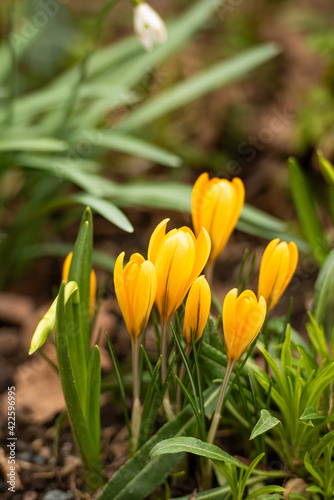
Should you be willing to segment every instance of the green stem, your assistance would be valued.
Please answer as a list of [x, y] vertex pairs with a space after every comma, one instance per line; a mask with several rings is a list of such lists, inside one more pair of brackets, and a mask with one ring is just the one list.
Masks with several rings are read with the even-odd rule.
[[[176, 395], [176, 410], [178, 414], [181, 410], [181, 387], [178, 383]], [[182, 383], [185, 373], [185, 365], [186, 364], [182, 363], [179, 374], [179, 379]], [[187, 344], [185, 350], [185, 354], [188, 358], [189, 356], [192, 348], [191, 344]]]
[[[162, 357], [161, 364], [161, 373], [162, 385], [165, 383], [167, 375], [167, 339], [168, 341], [167, 334], [167, 320], [161, 320], [161, 353]], [[169, 421], [175, 416], [172, 408], [171, 403], [169, 397], [168, 388], [167, 386], [163, 399], [163, 405]]]
[[132, 360], [133, 382], [133, 405], [131, 417], [132, 448], [132, 452], [135, 453], [138, 444], [139, 434], [141, 422], [142, 409], [140, 401], [140, 395], [139, 372], [139, 355], [140, 337], [132, 338]]
[[209, 430], [208, 437], [208, 443], [213, 444], [214, 440], [219, 423], [221, 416], [221, 410], [226, 392], [230, 376], [234, 367], [235, 361], [229, 360], [227, 364], [223, 381], [216, 408], [211, 425]]

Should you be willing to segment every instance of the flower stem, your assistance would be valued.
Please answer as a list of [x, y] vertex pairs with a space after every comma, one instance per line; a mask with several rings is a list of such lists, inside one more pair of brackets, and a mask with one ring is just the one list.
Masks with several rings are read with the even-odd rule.
[[[162, 357], [161, 362], [161, 373], [162, 385], [165, 383], [167, 375], [167, 320], [161, 320], [161, 353]], [[171, 420], [174, 416], [174, 414], [169, 397], [168, 388], [167, 386], [163, 399], [163, 404], [168, 420]]]
[[235, 363], [234, 361], [229, 360], [227, 364], [223, 381], [216, 408], [211, 425], [209, 431], [207, 441], [211, 444], [213, 443], [219, 423], [221, 416], [221, 410], [224, 400], [229, 380], [232, 371]]
[[214, 269], [215, 261], [208, 261], [205, 268], [205, 275], [208, 282], [210, 286], [210, 288], [212, 288], [213, 282], [213, 273]]
[[[181, 387], [178, 383], [176, 395], [176, 405], [177, 413], [179, 413], [181, 409]], [[185, 365], [186, 364], [182, 363], [179, 374], [179, 379], [182, 383], [184, 378], [185, 370]], [[191, 344], [187, 344], [185, 350], [185, 354], [188, 359], [189, 356], [192, 348]]]
[[135, 453], [138, 443], [141, 421], [142, 409], [140, 401], [139, 371], [139, 355], [140, 337], [132, 338], [132, 360], [133, 382], [133, 405], [131, 417], [132, 446], [132, 452]]

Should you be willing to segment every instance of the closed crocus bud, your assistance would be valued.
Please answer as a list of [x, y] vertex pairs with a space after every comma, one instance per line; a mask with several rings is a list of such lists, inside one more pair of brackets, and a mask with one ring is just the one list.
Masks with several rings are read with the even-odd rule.
[[116, 259], [114, 270], [114, 283], [116, 295], [126, 326], [128, 331], [133, 338], [140, 336], [147, 324], [156, 295], [157, 283], [156, 271], [152, 262], [146, 261], [140, 254], [136, 253], [131, 256], [129, 261], [123, 269], [124, 251]]
[[191, 205], [193, 225], [197, 236], [203, 227], [206, 229], [211, 239], [211, 251], [209, 261], [214, 262], [225, 246], [238, 221], [244, 203], [245, 191], [243, 183], [240, 178], [234, 178], [231, 182], [225, 179], [214, 178], [210, 179], [208, 173], [203, 173], [196, 181], [193, 188]]
[[293, 242], [287, 243], [277, 238], [269, 243], [265, 250], [262, 258], [259, 277], [258, 296], [263, 296], [267, 303], [268, 311], [272, 309], [278, 302], [288, 285], [295, 271], [298, 260], [298, 250], [296, 244]]
[[226, 295], [223, 306], [223, 324], [226, 353], [229, 361], [233, 363], [239, 359], [259, 333], [265, 319], [267, 307], [265, 299], [261, 296], [258, 301], [253, 291], [247, 290], [243, 291], [238, 298], [237, 294], [238, 290], [234, 288]]
[[156, 302], [157, 306], [162, 322], [166, 323], [169, 318], [181, 304], [190, 287], [203, 269], [209, 256], [211, 247], [209, 235], [205, 229], [200, 230], [197, 240], [189, 227], [182, 227], [179, 229], [173, 229], [166, 234], [166, 225], [170, 219], [165, 219], [155, 229], [150, 239], [148, 250], [148, 259], [153, 262], [156, 269], [158, 285], [157, 289]]
[[146, 50], [151, 50], [155, 44], [163, 44], [167, 39], [167, 31], [164, 22], [161, 18], [151, 6], [145, 2], [142, 2], [134, 7], [134, 30], [141, 43]]
[[183, 329], [183, 334], [188, 345], [192, 343], [191, 334], [192, 330], [195, 342], [196, 342], [201, 338], [209, 315], [211, 304], [211, 293], [209, 285], [204, 276], [201, 276], [196, 279], [190, 289], [186, 302]]
[[[95, 307], [96, 299], [96, 293], [97, 289], [96, 276], [94, 269], [92, 269], [90, 275], [90, 305], [89, 303], [90, 317], [92, 317], [93, 316]], [[73, 255], [73, 252], [70, 252], [67, 256], [63, 264], [62, 273], [62, 280], [66, 283], [67, 283], [71, 264]]]

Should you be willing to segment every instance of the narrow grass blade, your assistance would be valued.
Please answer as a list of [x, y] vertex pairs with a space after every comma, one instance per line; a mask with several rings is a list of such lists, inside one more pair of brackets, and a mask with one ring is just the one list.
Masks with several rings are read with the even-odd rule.
[[291, 191], [303, 232], [311, 247], [314, 256], [319, 265], [322, 265], [326, 258], [329, 252], [328, 242], [325, 237], [324, 233], [317, 216], [314, 205], [314, 200], [302, 170], [295, 158], [290, 158], [288, 163], [291, 183]]
[[[196, 408], [198, 408], [199, 404], [196, 388], [196, 386], [190, 366], [189, 361], [182, 346], [180, 339], [173, 325], [171, 323], [171, 328], [174, 338], [179, 350], [181, 357], [186, 369], [190, 382], [193, 393], [193, 395], [195, 402]], [[182, 389], [182, 384], [181, 387]]]
[[130, 420], [127, 408], [126, 396], [124, 386], [123, 380], [120, 369], [115, 351], [108, 334], [106, 334], [107, 341], [115, 372], [120, 392], [121, 400], [123, 408], [125, 420], [128, 432], [129, 440], [131, 436], [131, 429]]
[[325, 312], [329, 302], [334, 285], [334, 249], [329, 254], [322, 266], [317, 277], [314, 287], [315, 292], [313, 301], [312, 310], [312, 314], [316, 322], [320, 324], [322, 323], [324, 318]]
[[200, 413], [199, 412], [194, 399], [181, 381], [176, 375], [176, 379], [180, 386], [188, 402], [191, 406], [193, 410], [195, 417], [196, 417], [199, 430], [200, 434], [202, 440], [206, 441], [206, 431], [203, 423], [203, 419]]

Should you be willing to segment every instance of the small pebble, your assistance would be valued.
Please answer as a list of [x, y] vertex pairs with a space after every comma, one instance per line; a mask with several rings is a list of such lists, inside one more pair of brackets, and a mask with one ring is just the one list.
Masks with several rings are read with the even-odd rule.
[[70, 500], [74, 498], [73, 493], [69, 490], [66, 492], [64, 492], [58, 489], [53, 489], [55, 490], [51, 490], [48, 492], [43, 496], [43, 500]]

